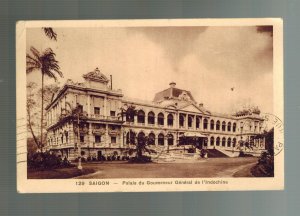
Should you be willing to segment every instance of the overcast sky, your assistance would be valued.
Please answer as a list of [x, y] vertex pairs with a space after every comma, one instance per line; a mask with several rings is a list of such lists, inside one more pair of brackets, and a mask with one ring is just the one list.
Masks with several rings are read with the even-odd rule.
[[[65, 78], [58, 80], [62, 84], [68, 79], [78, 82], [83, 81], [82, 74], [92, 71], [97, 67], [109, 78], [109, 74], [113, 76], [113, 89], [122, 89], [124, 96], [152, 101], [155, 93], [169, 87], [169, 83], [173, 81], [177, 83], [177, 87], [190, 91], [198, 103], [202, 102], [207, 109], [215, 112], [228, 113], [246, 105], [254, 105], [259, 107], [262, 112], [272, 113], [273, 95], [273, 78], [272, 74], [273, 56], [272, 36], [269, 32], [257, 31], [257, 27], [151, 27], [109, 28], [54, 28], [58, 36], [57, 41], [50, 41], [40, 28], [27, 30], [27, 53], [31, 45], [40, 50], [44, 50], [49, 47], [53, 48]], [[28, 81], [40, 82], [41, 77], [38, 71], [28, 75]], [[47, 80], [48, 84], [55, 81]]]

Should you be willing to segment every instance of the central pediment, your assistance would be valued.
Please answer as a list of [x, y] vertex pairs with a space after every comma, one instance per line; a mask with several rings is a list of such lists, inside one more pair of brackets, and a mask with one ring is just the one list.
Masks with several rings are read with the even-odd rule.
[[92, 81], [99, 82], [107, 84], [109, 81], [107, 77], [102, 73], [100, 71], [97, 67], [95, 70], [84, 75], [83, 76], [84, 79], [87, 80]]
[[177, 108], [181, 111], [183, 111], [197, 113], [205, 114], [206, 112], [206, 111], [202, 109], [199, 107], [198, 107], [194, 104], [189, 104], [187, 105], [186, 105], [180, 108]]

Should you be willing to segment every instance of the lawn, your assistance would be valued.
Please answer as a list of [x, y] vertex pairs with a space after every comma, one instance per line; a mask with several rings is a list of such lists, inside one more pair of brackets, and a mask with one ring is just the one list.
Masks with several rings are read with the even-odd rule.
[[119, 161], [84, 163], [82, 163], [83, 169], [79, 171], [76, 167], [56, 169], [44, 171], [28, 171], [28, 179], [51, 179], [80, 178], [94, 178], [98, 179], [117, 178], [186, 178], [209, 177], [253, 177], [250, 171], [252, 167], [254, 167], [257, 162], [257, 158], [253, 157], [247, 158], [212, 158], [200, 160], [193, 163], [189, 162], [185, 163], [157, 163], [137, 164], [129, 163], [126, 161]]
[[95, 173], [83, 176], [78, 176], [78, 178], [97, 178], [101, 179], [112, 178], [185, 178], [208, 177], [252, 177], [250, 170], [257, 162], [257, 158], [252, 157], [250, 158], [211, 158], [193, 163], [158, 163], [138, 164], [134, 164], [123, 162], [111, 162], [83, 164], [84, 169], [94, 169]]

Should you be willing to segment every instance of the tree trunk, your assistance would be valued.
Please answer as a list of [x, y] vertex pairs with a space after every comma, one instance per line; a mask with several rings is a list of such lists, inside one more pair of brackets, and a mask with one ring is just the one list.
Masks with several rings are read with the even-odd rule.
[[29, 108], [28, 106], [27, 108], [28, 122], [29, 128], [34, 140], [36, 145], [39, 150], [40, 148], [38, 140], [35, 135], [32, 128], [31, 115]]
[[41, 153], [43, 150], [43, 111], [44, 95], [44, 74], [42, 70], [42, 90], [41, 88], [42, 92], [42, 96], [41, 107], [41, 137], [40, 141], [41, 149]]

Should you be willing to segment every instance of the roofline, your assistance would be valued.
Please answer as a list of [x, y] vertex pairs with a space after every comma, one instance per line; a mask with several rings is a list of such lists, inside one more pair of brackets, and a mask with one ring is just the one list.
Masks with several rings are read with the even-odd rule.
[[95, 88], [82, 87], [74, 85], [65, 84], [61, 89], [55, 98], [51, 102], [51, 103], [46, 106], [45, 110], [48, 110], [61, 96], [62, 95], [66, 92], [67, 89], [74, 89], [86, 92], [107, 93], [106, 94], [113, 96], [116, 96], [123, 97], [123, 94], [121, 93], [109, 91], [103, 90], [93, 89]]

